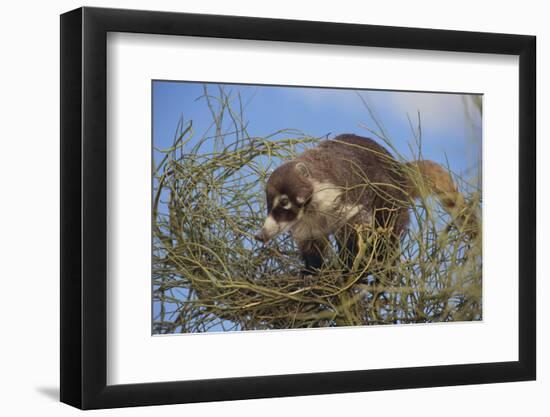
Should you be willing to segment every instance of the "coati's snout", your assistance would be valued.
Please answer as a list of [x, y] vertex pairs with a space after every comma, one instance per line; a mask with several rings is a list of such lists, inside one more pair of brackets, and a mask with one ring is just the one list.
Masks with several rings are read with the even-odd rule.
[[312, 187], [308, 179], [307, 171], [303, 163], [289, 162], [279, 167], [273, 172], [268, 181], [266, 189], [267, 217], [262, 228], [255, 236], [256, 239], [265, 243], [282, 233], [289, 231], [299, 222], [303, 214], [304, 209], [312, 194]]
[[272, 215], [268, 215], [261, 230], [255, 235], [256, 240], [261, 242], [266, 243], [278, 235], [285, 232], [290, 230], [294, 224], [296, 220], [288, 222], [277, 222]]
[[297, 222], [300, 216], [301, 208], [292, 203], [289, 197], [285, 194], [275, 195], [272, 200], [271, 210], [268, 209], [268, 215], [261, 230], [255, 237], [258, 240], [265, 243], [282, 233], [289, 231]]

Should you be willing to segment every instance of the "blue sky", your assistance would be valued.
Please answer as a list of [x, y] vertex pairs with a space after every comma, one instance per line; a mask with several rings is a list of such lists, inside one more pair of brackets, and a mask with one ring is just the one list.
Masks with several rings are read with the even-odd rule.
[[[471, 176], [474, 171], [468, 170], [479, 164], [481, 148], [481, 118], [465, 105], [469, 98], [461, 94], [400, 92], [396, 91], [355, 90], [225, 84], [224, 88], [235, 97], [239, 94], [246, 105], [245, 113], [248, 124], [248, 133], [253, 136], [265, 136], [282, 128], [293, 128], [312, 136], [334, 136], [341, 133], [352, 133], [374, 137], [364, 126], [377, 130], [377, 126], [363, 102], [367, 102], [375, 113], [395, 148], [406, 157], [410, 156], [410, 145], [415, 141], [409, 118], [416, 129], [419, 112], [422, 129], [422, 157], [446, 164], [447, 159], [452, 170], [462, 175]], [[170, 146], [178, 120], [182, 117], [186, 120], [192, 120], [196, 134], [202, 136], [212, 121], [204, 100], [197, 100], [203, 93], [203, 83], [153, 81], [153, 142], [157, 148], [166, 148]], [[215, 95], [218, 84], [206, 84], [211, 92]]]

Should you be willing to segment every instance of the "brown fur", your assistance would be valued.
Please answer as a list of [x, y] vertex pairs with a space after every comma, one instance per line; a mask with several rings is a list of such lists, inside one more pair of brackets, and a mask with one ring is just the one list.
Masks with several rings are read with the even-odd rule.
[[[268, 215], [278, 224], [292, 224], [290, 228], [306, 263], [306, 273], [322, 266], [328, 235], [335, 234], [341, 251], [351, 254], [356, 253], [356, 236], [355, 227], [360, 226], [388, 230], [395, 243], [409, 225], [409, 210], [412, 200], [426, 194], [435, 194], [441, 201], [445, 209], [455, 216], [464, 208], [465, 204], [450, 175], [444, 168], [432, 161], [416, 161], [406, 164], [396, 161], [386, 149], [371, 139], [351, 134], [342, 134], [331, 140], [322, 141], [314, 148], [307, 150], [293, 160], [284, 164], [275, 170], [268, 180], [266, 192]], [[277, 198], [283, 195], [291, 202], [286, 209], [277, 204]], [[265, 242], [270, 238], [262, 231], [257, 238]], [[329, 189], [323, 188], [321, 184], [330, 184]]]

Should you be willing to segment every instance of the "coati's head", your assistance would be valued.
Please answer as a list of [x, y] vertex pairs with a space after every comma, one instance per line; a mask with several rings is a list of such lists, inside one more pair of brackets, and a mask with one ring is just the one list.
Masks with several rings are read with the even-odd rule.
[[310, 173], [308, 168], [304, 162], [298, 161], [292, 161], [282, 165], [275, 170], [268, 179], [266, 190], [267, 210], [267, 217], [261, 230], [255, 237], [258, 240], [265, 243], [280, 234], [291, 230], [301, 219], [313, 193], [313, 187], [310, 180]]

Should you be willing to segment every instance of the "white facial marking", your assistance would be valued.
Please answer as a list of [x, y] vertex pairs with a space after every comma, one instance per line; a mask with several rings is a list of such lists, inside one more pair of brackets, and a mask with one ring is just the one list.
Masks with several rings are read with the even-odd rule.
[[278, 235], [287, 232], [296, 222], [277, 222], [270, 214], [266, 219], [263, 226], [262, 231], [264, 235], [268, 240], [272, 239]]
[[274, 198], [274, 202], [273, 207], [277, 207], [279, 204], [282, 208], [286, 209], [288, 209], [291, 207], [291, 203], [289, 199], [288, 200], [288, 196], [283, 194], [284, 195], [277, 196]]
[[279, 232], [280, 228], [279, 224], [275, 221], [273, 217], [271, 215], [267, 217], [265, 221], [262, 229], [266, 237], [271, 238], [277, 234]]

